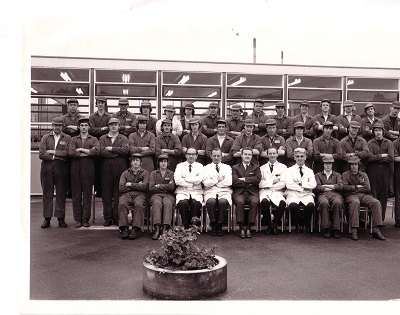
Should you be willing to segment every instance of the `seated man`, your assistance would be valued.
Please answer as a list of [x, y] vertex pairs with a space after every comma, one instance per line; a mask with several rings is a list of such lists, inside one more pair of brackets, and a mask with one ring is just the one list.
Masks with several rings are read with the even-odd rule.
[[[287, 169], [285, 179], [286, 179], [287, 195], [286, 201], [293, 216], [293, 221], [296, 227], [295, 230], [296, 233], [302, 233], [305, 228], [307, 232], [310, 228], [310, 223], [311, 217], [314, 212], [314, 195], [312, 191], [316, 186], [316, 180], [313, 171], [305, 165], [306, 156], [306, 152], [304, 148], [296, 148], [294, 151], [294, 156], [296, 164]], [[300, 209], [304, 206], [304, 211]]]
[[334, 228], [333, 235], [336, 238], [340, 238], [340, 213], [343, 208], [343, 199], [341, 193], [343, 189], [343, 184], [341, 175], [339, 173], [332, 171], [334, 160], [332, 157], [324, 157], [322, 158], [324, 170], [316, 174], [315, 176], [317, 184], [316, 189], [318, 210], [321, 216], [321, 224], [323, 231], [323, 236], [328, 239], [331, 235], [329, 228], [329, 211], [331, 208], [333, 230]]
[[[119, 228], [121, 232], [121, 238], [133, 240], [137, 238], [140, 232], [143, 221], [146, 204], [147, 191], [149, 180], [149, 173], [145, 169], [141, 168], [141, 162], [142, 158], [141, 155], [136, 153], [131, 155], [130, 160], [130, 168], [122, 173], [119, 183], [119, 187], [120, 195], [118, 208], [119, 212]], [[130, 210], [132, 213], [133, 221], [131, 232], [129, 229], [128, 215]]]
[[[236, 207], [236, 220], [240, 228], [240, 238], [252, 238], [251, 227], [254, 224], [258, 209], [259, 203], [259, 194], [258, 187], [261, 177], [260, 167], [255, 163], [251, 162], [253, 155], [253, 149], [249, 147], [241, 148], [241, 163], [234, 165], [232, 169], [233, 197]], [[244, 230], [244, 208], [245, 204], [249, 204], [250, 208], [248, 215], [247, 230]]]
[[187, 230], [193, 218], [200, 217], [203, 199], [203, 191], [201, 183], [204, 177], [203, 164], [196, 162], [198, 155], [196, 149], [189, 147], [186, 152], [186, 161], [178, 164], [174, 174], [175, 183], [177, 187], [175, 191], [176, 195], [177, 209], [181, 215], [182, 223]]
[[225, 214], [232, 203], [232, 190], [230, 186], [232, 185], [232, 170], [230, 166], [221, 162], [222, 156], [221, 148], [214, 148], [211, 154], [212, 162], [204, 167], [204, 175], [203, 184], [205, 188], [204, 193], [204, 199], [206, 202], [207, 211], [211, 222], [212, 232], [212, 236], [223, 236], [222, 227]]
[[150, 204], [152, 223], [154, 227], [155, 231], [152, 237], [153, 240], [157, 240], [163, 231], [167, 231], [170, 227], [172, 219], [173, 206], [175, 203], [175, 198], [174, 189], [175, 191], [174, 173], [168, 169], [168, 155], [164, 154], [160, 154], [157, 159], [159, 166], [159, 168], [150, 173], [149, 186]]
[[348, 163], [350, 166], [350, 170], [345, 172], [342, 174], [343, 184], [343, 195], [345, 199], [345, 202], [349, 209], [349, 222], [351, 229], [351, 239], [357, 241], [358, 239], [358, 235], [357, 231], [359, 226], [359, 221], [360, 205], [364, 205], [370, 208], [372, 213], [373, 237], [380, 240], [385, 240], [378, 227], [383, 226], [382, 219], [381, 205], [379, 201], [371, 196], [370, 191], [371, 191], [370, 184], [367, 174], [364, 172], [359, 171], [360, 163], [360, 158], [357, 156], [353, 156], [348, 159]]
[[[278, 235], [278, 231], [277, 226], [281, 220], [286, 207], [286, 202], [283, 195], [285, 186], [285, 172], [287, 168], [284, 164], [278, 162], [277, 159], [278, 154], [276, 148], [271, 147], [267, 150], [269, 159], [268, 163], [261, 166], [261, 180], [259, 184], [260, 191], [259, 194], [261, 202], [261, 208], [262, 214], [266, 219], [268, 227], [265, 232], [267, 235], [271, 234]], [[270, 207], [272, 204], [276, 207], [273, 211], [274, 218], [271, 223], [271, 214]]]

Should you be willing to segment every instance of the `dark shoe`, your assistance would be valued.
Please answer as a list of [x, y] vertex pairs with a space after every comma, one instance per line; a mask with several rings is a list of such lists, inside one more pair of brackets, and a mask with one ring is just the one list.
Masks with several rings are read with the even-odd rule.
[[112, 220], [112, 224], [113, 224], [117, 226], [119, 226], [119, 224], [118, 220], [114, 220], [116, 219]]
[[112, 220], [105, 220], [105, 222], [103, 224], [104, 227], [107, 227], [112, 225]]
[[122, 228], [121, 233], [121, 238], [124, 239], [128, 239], [129, 235], [130, 237], [130, 232], [128, 228], [127, 227], [123, 227], [125, 228]]
[[247, 229], [246, 232], [246, 238], [252, 238], [252, 235], [250, 229]]
[[272, 230], [272, 234], [274, 235], [278, 235], [279, 233], [278, 229], [276, 228], [278, 227], [273, 227]]
[[246, 236], [245, 230], [243, 229], [241, 229], [240, 232], [239, 237], [241, 238], [245, 238]]
[[295, 233], [301, 233], [301, 229], [300, 226], [296, 225], [295, 229]]
[[385, 237], [383, 236], [379, 230], [376, 231], [372, 233], [373, 238], [380, 240], [385, 241]]
[[394, 227], [399, 228], [400, 228], [400, 223], [395, 223]]
[[130, 241], [131, 240], [134, 240], [138, 238], [139, 236], [140, 230], [138, 230], [134, 228], [133, 228], [129, 236]]
[[217, 227], [217, 236], [223, 236], [222, 225], [223, 224], [218, 224]]
[[41, 226], [41, 228], [46, 228], [50, 227], [50, 219], [45, 219]]
[[326, 238], [330, 238], [331, 236], [329, 229], [324, 229], [323, 233], [323, 237]]
[[90, 225], [88, 221], [84, 221], [82, 224], [83, 227], [90, 227]]
[[212, 230], [211, 234], [212, 236], [216, 236], [217, 234], [217, 228], [215, 224], [212, 225]]
[[306, 233], [311, 233], [311, 227], [309, 226], [304, 226], [303, 229], [303, 231], [301, 232]]
[[351, 239], [355, 241], [359, 240], [358, 239], [358, 236], [357, 229], [352, 229], [351, 235]]
[[152, 240], [158, 240], [158, 239], [160, 235], [160, 227], [161, 226], [157, 225], [155, 227], [154, 235], [153, 233]]
[[265, 234], [268, 235], [270, 235], [272, 231], [271, 232], [271, 228], [269, 225], [265, 231]]
[[75, 227], [78, 228], [82, 227], [82, 222], [81, 221], [77, 221]]
[[166, 224], [163, 225], [162, 233], [166, 233], [170, 228], [170, 225]]
[[340, 230], [335, 229], [333, 232], [334, 239], [335, 238], [340, 238], [341, 236]]
[[68, 227], [68, 226], [65, 221], [64, 218], [60, 218], [58, 219], [59, 223], [59, 227], [63, 227], [64, 228]]

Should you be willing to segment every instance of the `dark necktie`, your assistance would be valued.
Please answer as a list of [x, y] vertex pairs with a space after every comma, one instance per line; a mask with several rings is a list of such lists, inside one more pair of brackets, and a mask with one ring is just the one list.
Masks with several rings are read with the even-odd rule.
[[300, 165], [299, 170], [301, 177], [303, 177], [303, 173], [302, 168]]
[[192, 170], [192, 166], [193, 165], [189, 164], [189, 172], [193, 171]]
[[216, 170], [219, 174], [219, 167], [216, 163]]
[[270, 169], [271, 174], [273, 171], [273, 164], [271, 164], [269, 165]]

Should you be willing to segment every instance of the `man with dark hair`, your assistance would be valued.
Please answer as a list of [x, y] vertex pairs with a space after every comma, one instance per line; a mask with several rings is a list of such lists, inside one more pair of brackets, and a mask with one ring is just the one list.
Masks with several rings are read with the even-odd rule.
[[265, 122], [267, 121], [268, 117], [263, 111], [264, 103], [261, 99], [258, 99], [254, 101], [254, 107], [253, 112], [246, 118], [253, 120], [254, 124], [254, 134], [255, 134], [261, 137], [265, 135], [267, 133], [266, 128]]
[[79, 118], [81, 118], [82, 114], [79, 114], [78, 109], [79, 103], [77, 99], [73, 98], [69, 99], [68, 98], [67, 105], [67, 114], [66, 114], [62, 116], [61, 117], [63, 121], [63, 127], [62, 132], [70, 136], [71, 137], [79, 135], [78, 122]]
[[222, 117], [218, 115], [218, 110], [219, 106], [217, 102], [213, 102], [209, 104], [209, 113], [201, 119], [201, 132], [209, 138], [213, 136], [217, 133], [217, 120], [221, 119]]
[[374, 136], [372, 132], [372, 127], [374, 123], [379, 122], [383, 124], [382, 120], [376, 117], [375, 116], [375, 108], [373, 104], [374, 103], [367, 103], [364, 108], [364, 111], [366, 115], [361, 121], [361, 130], [362, 136], [367, 142], [372, 139], [374, 138]]
[[40, 228], [46, 228], [50, 227], [50, 222], [53, 215], [53, 206], [54, 188], [56, 188], [56, 198], [54, 216], [58, 218], [59, 226], [62, 227], [67, 227], [65, 220], [65, 208], [67, 188], [69, 183], [69, 170], [68, 153], [71, 137], [68, 135], [62, 132], [63, 120], [61, 117], [57, 117], [52, 120], [52, 127], [53, 131], [43, 136], [40, 142], [39, 149], [39, 157], [42, 161], [41, 164], [40, 177], [43, 194], [43, 216], [45, 219]]
[[400, 135], [400, 120], [398, 117], [399, 112], [400, 108], [400, 102], [396, 101], [394, 101], [390, 107], [390, 112], [386, 117], [385, 115], [382, 119], [383, 125], [384, 123], [385, 132], [384, 136], [388, 139], [392, 141], [396, 140]]
[[184, 114], [182, 118], [180, 120], [183, 130], [182, 135], [182, 137], [186, 135], [190, 132], [189, 120], [192, 118], [194, 118], [195, 110], [194, 105], [191, 103], [187, 103], [189, 104], [185, 104], [183, 108], [184, 110]]
[[[253, 149], [249, 147], [245, 147], [240, 150], [241, 158], [241, 162], [233, 166], [232, 171], [232, 179], [233, 197], [236, 208], [236, 223], [239, 224], [240, 229], [239, 234], [240, 238], [252, 238], [251, 230], [251, 226], [255, 223], [255, 219], [258, 211], [259, 203], [259, 190], [258, 186], [261, 179], [260, 167], [256, 163], [252, 162], [253, 153]], [[244, 206], [249, 203], [249, 209], [247, 223], [247, 230], [244, 229], [245, 218], [244, 215]]]
[[181, 144], [182, 144], [182, 153], [185, 154], [188, 148], [191, 147], [197, 149], [198, 157], [197, 162], [201, 163], [203, 166], [206, 165], [206, 143], [208, 138], [200, 132], [200, 124], [198, 118], [191, 118], [189, 121], [190, 133], [184, 136], [183, 136]]
[[300, 147], [306, 149], [306, 166], [310, 168], [312, 167], [313, 158], [313, 145], [311, 140], [303, 136], [304, 130], [304, 122], [296, 122], [293, 126], [294, 131], [294, 135], [287, 139], [285, 144], [287, 160], [286, 164], [288, 167], [292, 166], [296, 163], [294, 159], [294, 150]]
[[273, 119], [268, 119], [265, 123], [267, 130], [267, 134], [261, 138], [261, 148], [262, 148], [259, 160], [260, 165], [264, 165], [268, 160], [268, 154], [267, 150], [272, 147], [277, 148], [278, 157], [278, 161], [281, 163], [286, 164], [286, 152], [285, 141], [283, 137], [276, 134], [276, 121]]
[[[349, 125], [351, 121], [356, 121], [360, 123], [361, 125], [361, 117], [358, 115], [354, 114], [355, 106], [354, 107], [354, 102], [351, 100], [346, 100], [343, 104], [343, 114], [338, 116], [337, 118], [338, 124], [338, 139], [339, 141], [345, 137], [347, 136], [348, 132]], [[358, 135], [362, 136], [361, 135], [361, 130], [360, 130]]]
[[293, 133], [293, 125], [292, 118], [288, 117], [285, 113], [286, 106], [283, 102], [279, 102], [275, 105], [275, 109], [277, 114], [276, 115], [272, 117], [276, 122], [277, 132], [276, 130], [277, 135], [282, 136], [285, 140], [289, 138]]
[[181, 143], [179, 140], [178, 136], [171, 133], [172, 123], [171, 119], [163, 119], [161, 123], [161, 133], [156, 137], [155, 148], [155, 156], [157, 157], [162, 154], [168, 154], [169, 158], [169, 163], [168, 168], [174, 172], [177, 164], [181, 162], [181, 154], [182, 152], [181, 147]]
[[[130, 168], [123, 172], [119, 181], [119, 190], [121, 194], [118, 207], [119, 217], [119, 227], [122, 239], [126, 239], [135, 240], [139, 235], [144, 218], [144, 212], [146, 208], [147, 196], [147, 192], [149, 181], [149, 174], [145, 169], [141, 168], [141, 154], [132, 154], [129, 160], [130, 162]], [[128, 215], [130, 210], [132, 213], [132, 231], [129, 230], [129, 224]]]
[[323, 123], [327, 121], [331, 121], [334, 125], [333, 126], [333, 130], [332, 137], [337, 138], [336, 133], [338, 129], [338, 126], [336, 116], [330, 113], [331, 107], [331, 101], [328, 99], [323, 99], [321, 102], [320, 106], [321, 110], [321, 113], [314, 116], [314, 129], [316, 132], [316, 137], [318, 137], [322, 136], [323, 132]]
[[310, 103], [306, 100], [304, 100], [300, 102], [300, 114], [293, 117], [292, 120], [293, 125], [297, 122], [303, 122], [304, 124], [304, 134], [303, 132], [304, 137], [308, 138], [312, 140], [314, 139], [316, 133], [314, 129], [314, 119], [315, 118], [310, 115], [309, 116], [309, 111]]
[[234, 139], [228, 136], [226, 132], [227, 128], [225, 127], [227, 122], [223, 119], [219, 119], [217, 122], [217, 127], [218, 133], [210, 138], [207, 139], [206, 146], [206, 155], [209, 162], [212, 160], [211, 156], [212, 150], [216, 149], [220, 149], [222, 157], [221, 162], [226, 164], [231, 165], [233, 158], [231, 151], [233, 145]]
[[118, 102], [118, 107], [119, 105], [120, 110], [112, 114], [112, 118], [117, 118], [119, 121], [119, 132], [124, 135], [124, 136], [129, 137], [130, 134], [136, 131], [136, 115], [131, 112], [128, 110], [129, 104], [129, 100], [126, 98], [120, 98]]
[[394, 160], [394, 206], [395, 226], [396, 228], [400, 228], [400, 138], [399, 138], [393, 142], [394, 151], [395, 155]]
[[[148, 120], [146, 126], [146, 130], [156, 135], [156, 127], [157, 119], [153, 116], [151, 115], [152, 109], [152, 107], [150, 101], [145, 100], [143, 101], [142, 101], [140, 105], [139, 110], [141, 114], [142, 115], [148, 118]], [[138, 128], [137, 125], [136, 128]]]
[[159, 135], [163, 133], [162, 128], [162, 124], [165, 119], [167, 119], [171, 121], [171, 134], [175, 135], [179, 138], [181, 137], [183, 130], [181, 123], [177, 116], [175, 114], [175, 109], [174, 105], [170, 104], [168, 104], [164, 106], [164, 118], [159, 119], [156, 124], [156, 131], [157, 135]]
[[231, 116], [228, 120], [227, 118], [226, 126], [227, 130], [228, 137], [229, 136], [234, 139], [243, 132], [244, 128], [244, 121], [241, 115], [243, 112], [242, 108], [240, 104], [233, 104], [230, 108]]
[[359, 216], [360, 210], [360, 205], [364, 205], [371, 209], [373, 229], [373, 237], [381, 240], [385, 240], [384, 236], [380, 233], [379, 227], [383, 226], [382, 217], [381, 205], [379, 201], [370, 195], [370, 183], [367, 174], [359, 170], [360, 162], [360, 158], [355, 155], [349, 158], [348, 162], [350, 170], [347, 171], [342, 174], [343, 184], [343, 196], [345, 200], [345, 204], [348, 206], [349, 216], [349, 222], [351, 229], [351, 239], [357, 241], [358, 239]]

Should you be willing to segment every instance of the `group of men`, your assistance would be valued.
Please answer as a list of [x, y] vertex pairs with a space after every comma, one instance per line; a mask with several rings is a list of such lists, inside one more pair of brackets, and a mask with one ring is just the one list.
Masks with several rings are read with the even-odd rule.
[[[372, 211], [373, 237], [385, 240], [379, 229], [383, 224], [388, 196], [393, 194], [395, 198], [395, 226], [400, 227], [399, 161], [400, 143], [399, 137], [400, 123], [398, 117], [400, 102], [392, 102], [389, 115], [380, 119], [375, 116], [375, 106], [371, 103], [365, 105], [366, 118], [354, 114], [354, 103], [349, 100], [344, 102], [343, 115], [335, 116], [330, 113], [331, 101], [321, 100], [321, 113], [313, 117], [308, 114], [309, 101], [300, 102], [300, 114], [294, 117], [285, 116], [285, 103], [276, 103], [276, 115], [269, 117], [264, 113], [262, 100], [255, 100], [253, 113], [243, 118], [243, 109], [237, 103], [230, 107], [231, 117], [227, 120], [218, 115], [218, 103], [210, 102], [208, 113], [200, 120], [195, 117], [193, 104], [185, 104], [183, 118], [176, 118], [174, 105], [165, 105], [163, 118], [158, 120], [151, 116], [151, 104], [147, 100], [140, 103], [140, 116], [130, 113], [128, 99], [122, 98], [118, 101], [119, 111], [110, 115], [107, 111], [107, 100], [100, 96], [96, 100], [97, 111], [87, 118], [78, 113], [78, 99], [68, 99], [68, 113], [52, 121], [53, 130], [41, 139], [39, 156], [42, 160], [41, 177], [43, 192], [43, 228], [49, 227], [53, 211], [53, 193], [56, 186], [56, 204], [54, 214], [58, 219], [60, 227], [65, 227], [65, 201], [67, 189], [71, 188], [74, 219], [77, 227], [89, 227], [91, 197], [93, 184], [97, 195], [102, 197], [104, 226], [118, 225], [123, 239], [134, 239], [139, 235], [146, 208], [150, 207], [150, 217], [154, 230], [153, 239], [157, 239], [171, 224], [173, 207], [177, 209], [182, 219], [182, 223], [187, 229], [194, 217], [199, 217], [204, 203], [211, 223], [212, 235], [222, 235], [222, 226], [228, 208], [234, 205], [240, 238], [252, 238], [251, 229], [260, 207], [266, 227], [265, 234], [278, 234], [278, 226], [286, 207], [291, 211], [296, 232], [309, 231], [312, 215], [318, 210], [324, 237], [340, 237], [340, 217], [347, 206], [353, 241], [358, 239], [359, 211], [360, 205], [367, 205]], [[132, 222], [128, 222], [128, 212], [132, 210]]]

